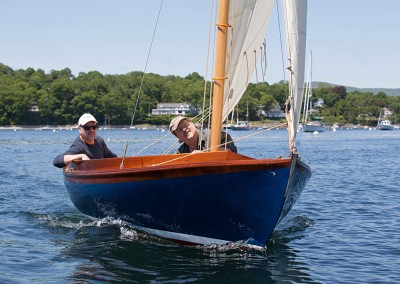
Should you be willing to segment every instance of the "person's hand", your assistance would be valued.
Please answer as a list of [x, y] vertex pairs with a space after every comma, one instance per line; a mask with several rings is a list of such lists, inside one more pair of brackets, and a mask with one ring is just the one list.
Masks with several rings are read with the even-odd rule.
[[76, 163], [74, 164], [78, 164], [82, 163], [82, 161], [86, 160], [90, 160], [90, 158], [85, 154], [77, 154], [73, 155], [65, 155], [64, 157], [64, 161], [65, 165], [69, 165], [72, 162]]
[[78, 165], [82, 163], [82, 161], [86, 160], [90, 160], [90, 158], [85, 154], [78, 154], [76, 158], [72, 160], [72, 162]]
[[81, 160], [90, 160], [90, 158], [85, 154], [81, 154]]

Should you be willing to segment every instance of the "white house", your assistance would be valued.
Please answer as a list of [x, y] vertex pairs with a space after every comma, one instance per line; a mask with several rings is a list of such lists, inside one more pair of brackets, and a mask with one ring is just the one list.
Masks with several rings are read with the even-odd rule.
[[323, 107], [324, 105], [324, 100], [322, 98], [318, 98], [318, 100], [314, 103], [314, 107], [317, 108]]
[[198, 110], [187, 103], [158, 103], [156, 109], [152, 109], [152, 115], [181, 115], [185, 116], [185, 115], [189, 116], [193, 116], [198, 114]]
[[285, 117], [285, 114], [282, 110], [279, 104], [277, 103], [275, 106], [266, 112], [262, 107], [259, 107], [259, 109], [257, 113], [259, 116], [262, 115], [267, 118], [281, 118]]

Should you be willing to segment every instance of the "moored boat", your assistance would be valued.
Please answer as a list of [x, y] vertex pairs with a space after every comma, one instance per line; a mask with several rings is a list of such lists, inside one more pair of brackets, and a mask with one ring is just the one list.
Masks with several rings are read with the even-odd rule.
[[303, 125], [302, 128], [303, 132], [324, 132], [325, 130], [325, 128], [321, 122], [317, 121], [311, 121]]
[[232, 125], [231, 124], [231, 129], [237, 131], [244, 131], [251, 130], [251, 128], [250, 124], [246, 121], [237, 121], [237, 123]]
[[384, 119], [383, 109], [381, 109], [380, 114], [378, 119], [377, 128], [381, 130], [394, 130], [394, 126], [392, 124], [390, 120], [386, 119]]
[[390, 120], [383, 120], [378, 124], [378, 128], [381, 130], [393, 130], [394, 128], [394, 127], [391, 122]]
[[325, 128], [321, 121], [313, 118], [311, 113], [312, 109], [312, 54], [310, 51], [310, 61], [308, 79], [305, 91], [304, 103], [303, 108], [303, 112], [302, 131], [305, 132], [321, 132], [325, 131]]

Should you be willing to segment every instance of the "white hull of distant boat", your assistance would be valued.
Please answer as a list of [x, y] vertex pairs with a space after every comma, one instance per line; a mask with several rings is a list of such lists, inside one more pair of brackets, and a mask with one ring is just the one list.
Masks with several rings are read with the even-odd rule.
[[[231, 129], [233, 130], [240, 131], [244, 131], [251, 130], [251, 126], [248, 120], [249, 116], [248, 103], [247, 104], [247, 112], [246, 116], [247, 120], [246, 121], [242, 121], [238, 119], [237, 118], [237, 123], [233, 125], [231, 125]], [[237, 107], [237, 117], [239, 117], [239, 112]]]
[[251, 130], [250, 123], [249, 125], [247, 121], [239, 121], [237, 124], [231, 125], [231, 129], [237, 131], [244, 131]]
[[384, 116], [384, 109], [381, 109], [381, 111], [378, 120], [377, 128], [381, 130], [393, 130], [394, 128], [390, 120], [386, 119], [383, 120]]
[[385, 120], [381, 121], [378, 125], [378, 129], [383, 130], [393, 130], [394, 128], [394, 126], [390, 123], [392, 122], [388, 120]]
[[303, 133], [304, 132], [323, 132], [325, 131], [325, 127], [319, 124], [306, 124], [302, 126]]

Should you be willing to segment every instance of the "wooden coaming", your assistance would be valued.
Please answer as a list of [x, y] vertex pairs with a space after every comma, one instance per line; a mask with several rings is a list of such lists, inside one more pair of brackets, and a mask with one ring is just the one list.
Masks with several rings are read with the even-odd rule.
[[74, 164], [64, 169], [64, 175], [67, 181], [89, 184], [94, 183], [107, 183], [130, 182], [182, 177], [193, 176], [219, 174], [224, 174], [237, 172], [278, 169], [290, 167], [291, 158], [277, 159], [255, 159], [242, 155], [226, 151], [218, 152], [191, 154], [178, 154], [155, 156], [151, 156], [129, 157], [124, 159], [124, 167], [120, 169], [122, 158], [115, 158], [84, 161], [79, 164]]

